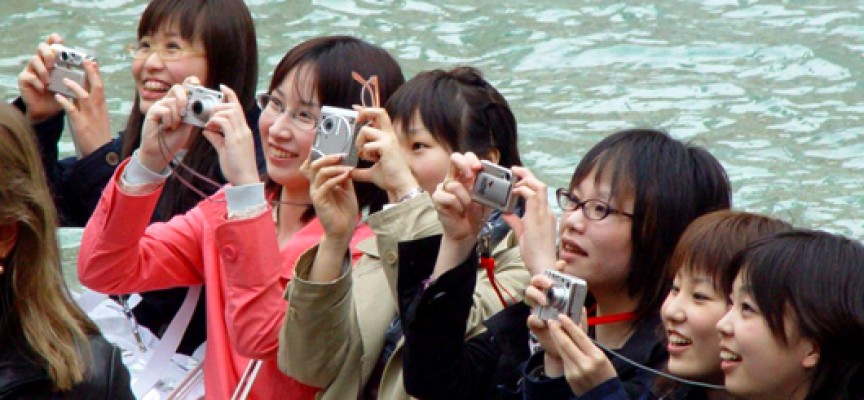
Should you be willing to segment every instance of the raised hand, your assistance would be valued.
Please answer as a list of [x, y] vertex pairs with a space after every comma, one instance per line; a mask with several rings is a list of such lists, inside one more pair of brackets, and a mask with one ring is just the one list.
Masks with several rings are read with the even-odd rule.
[[445, 181], [437, 185], [437, 190], [431, 195], [444, 231], [442, 243], [433, 273], [433, 279], [455, 267], [465, 260], [476, 243], [478, 235], [487, 214], [487, 209], [482, 205], [472, 201], [470, 190], [473, 186], [476, 175], [482, 168], [480, 161], [475, 154], [469, 152], [464, 154], [458, 153], [453, 153], [450, 158], [451, 162], [451, 169]]
[[[183, 123], [183, 118], [186, 114], [186, 110], [188, 102], [186, 90], [182, 85], [174, 85], [165, 96], [150, 107], [146, 115], [142, 129], [142, 138], [139, 153], [139, 159], [145, 167], [153, 171], [162, 171], [169, 163], [177, 152], [186, 147], [192, 134], [193, 126]], [[185, 79], [183, 84], [192, 84], [197, 85], [201, 83], [194, 75]]]
[[63, 108], [56, 100], [54, 93], [48, 90], [50, 79], [50, 72], [54, 69], [56, 57], [49, 45], [62, 43], [63, 39], [59, 34], [53, 33], [43, 42], [39, 44], [35, 55], [31, 57], [24, 69], [18, 76], [18, 84], [22, 99], [27, 108], [27, 116], [33, 124], [41, 122], [60, 112]]
[[54, 95], [56, 102], [60, 104], [66, 112], [72, 127], [74, 142], [82, 156], [87, 156], [100, 147], [111, 141], [110, 121], [105, 96], [104, 87], [98, 65], [95, 61], [84, 60], [83, 63], [88, 89], [83, 88], [75, 82], [64, 78], [64, 83], [75, 95], [74, 101], [59, 94]]
[[358, 181], [371, 182], [387, 192], [390, 203], [394, 202], [419, 185], [410, 168], [388, 115], [384, 109], [356, 107], [359, 112], [357, 124], [368, 122], [360, 131], [355, 141], [359, 157], [375, 163], [372, 167], [364, 169], [355, 169], [352, 173], [352, 178]]
[[329, 282], [339, 277], [341, 273], [341, 267], [356, 226], [359, 213], [359, 208], [350, 174], [353, 167], [341, 165], [342, 155], [335, 154], [322, 157], [309, 164], [308, 169], [310, 173], [310, 195], [317, 215], [324, 229], [325, 233], [319, 245], [318, 250], [309, 275], [310, 280], [316, 282]]
[[310, 195], [317, 215], [324, 229], [326, 238], [342, 243], [347, 247], [353, 234], [359, 214], [359, 207], [350, 175], [352, 167], [341, 165], [342, 155], [335, 154], [322, 157], [310, 163], [309, 168], [311, 173], [310, 186]]
[[518, 238], [520, 250], [527, 269], [533, 275], [539, 274], [553, 266], [557, 258], [556, 245], [556, 217], [548, 203], [547, 185], [539, 180], [526, 168], [514, 166], [511, 171], [519, 178], [512, 192], [525, 199], [525, 212], [522, 218], [514, 214], [506, 214], [502, 217], [511, 227]]
[[261, 181], [255, 159], [253, 134], [246, 122], [245, 114], [236, 94], [233, 90], [224, 85], [220, 88], [224, 96], [224, 102], [216, 105], [202, 133], [211, 143], [218, 153], [221, 170], [228, 182], [235, 186], [257, 183]]

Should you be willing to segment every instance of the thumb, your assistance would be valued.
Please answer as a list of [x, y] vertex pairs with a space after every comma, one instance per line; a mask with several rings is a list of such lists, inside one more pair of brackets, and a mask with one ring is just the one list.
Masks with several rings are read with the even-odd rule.
[[371, 168], [356, 168], [351, 171], [350, 175], [352, 179], [362, 182], [372, 182], [374, 177], [374, 173]]

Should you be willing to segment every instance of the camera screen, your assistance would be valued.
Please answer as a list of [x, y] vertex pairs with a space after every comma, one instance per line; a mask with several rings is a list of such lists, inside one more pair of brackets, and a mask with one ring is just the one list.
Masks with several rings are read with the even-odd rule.
[[478, 194], [487, 199], [497, 204], [501, 204], [502, 205], [507, 204], [508, 196], [510, 189], [510, 182], [501, 179], [497, 179], [487, 174], [481, 174], [479, 178], [480, 179], [479, 186], [477, 189]]

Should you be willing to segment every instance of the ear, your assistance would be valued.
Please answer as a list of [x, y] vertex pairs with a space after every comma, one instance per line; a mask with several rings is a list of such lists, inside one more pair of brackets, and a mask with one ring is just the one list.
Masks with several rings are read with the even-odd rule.
[[493, 163], [498, 164], [498, 163], [500, 159], [500, 153], [498, 149], [494, 147], [486, 154], [485, 159]]
[[17, 242], [18, 234], [18, 226], [17, 222], [12, 224], [0, 226], [0, 258], [6, 258], [10, 252]]
[[803, 346], [805, 353], [803, 358], [801, 362], [802, 367], [806, 369], [810, 369], [816, 366], [819, 360], [820, 354], [820, 349], [819, 345], [812, 340], [808, 339], [801, 339], [805, 342], [801, 344]]

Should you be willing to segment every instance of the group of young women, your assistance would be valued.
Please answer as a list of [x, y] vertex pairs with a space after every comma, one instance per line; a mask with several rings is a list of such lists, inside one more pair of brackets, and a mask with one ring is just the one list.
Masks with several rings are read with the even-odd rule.
[[[858, 242], [828, 233], [798, 229], [771, 217], [731, 210], [731, 188], [722, 165], [707, 151], [650, 128], [615, 132], [591, 148], [576, 167], [569, 185], [553, 193], [562, 212], [560, 222], [549, 203], [550, 189], [520, 164], [516, 119], [504, 97], [471, 66], [421, 72], [406, 82], [398, 62], [383, 49], [351, 36], [316, 37], [295, 46], [278, 63], [266, 92], [254, 97], [258, 66], [254, 24], [242, 0], [152, 0], [144, 10], [133, 49], [134, 106], [125, 129], [112, 141], [98, 64], [85, 60], [87, 86], [64, 81], [77, 96], [71, 100], [47, 90], [56, 59], [50, 45], [63, 42], [59, 34], [48, 37], [19, 76], [21, 97], [14, 103], [27, 119], [8, 106], [0, 108], [0, 351], [0, 397], [49, 398], [87, 393], [106, 398], [131, 398], [128, 373], [120, 364], [118, 351], [101, 338], [95, 325], [76, 307], [63, 283], [53, 231], [56, 223], [86, 226], [79, 257], [79, 278], [86, 287], [114, 295], [146, 292], [134, 313], [147, 326], [160, 335], [184, 296], [166, 289], [204, 285], [198, 322], [193, 322], [179, 351], [192, 352], [206, 337], [204, 365], [206, 396], [228, 399], [245, 383], [253, 399], [438, 399], [583, 399], [864, 398], [864, 299], [864, 247]], [[358, 166], [344, 165], [344, 154], [309, 157], [323, 105], [358, 110]], [[550, 269], [584, 279], [590, 292], [583, 318], [538, 319], [531, 307], [550, 306]], [[518, 201], [515, 213], [494, 212], [471, 198], [483, 160], [508, 168], [518, 179], [511, 191]], [[190, 101], [183, 84], [203, 85], [224, 94], [203, 129], [182, 122]], [[67, 119], [81, 157], [58, 160], [57, 144]]]

